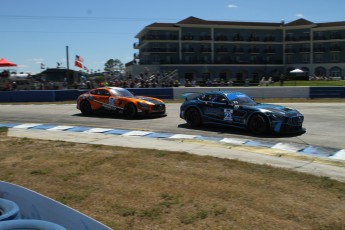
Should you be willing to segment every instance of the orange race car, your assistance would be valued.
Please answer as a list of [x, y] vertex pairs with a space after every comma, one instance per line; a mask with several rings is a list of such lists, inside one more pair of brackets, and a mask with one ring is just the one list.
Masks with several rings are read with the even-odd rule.
[[77, 108], [81, 111], [83, 115], [89, 115], [96, 111], [108, 111], [120, 114], [124, 114], [128, 118], [133, 118], [139, 115], [166, 115], [166, 108], [165, 103], [161, 100], [156, 98], [143, 96], [135, 96], [130, 92], [126, 89], [117, 87], [102, 87], [93, 89], [79, 96], [77, 100]]

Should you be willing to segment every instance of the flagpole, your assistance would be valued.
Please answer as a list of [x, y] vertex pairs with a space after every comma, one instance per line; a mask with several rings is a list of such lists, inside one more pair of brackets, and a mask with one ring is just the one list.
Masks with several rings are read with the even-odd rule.
[[68, 46], [66, 46], [66, 54], [67, 66], [67, 70], [69, 70], [69, 53]]

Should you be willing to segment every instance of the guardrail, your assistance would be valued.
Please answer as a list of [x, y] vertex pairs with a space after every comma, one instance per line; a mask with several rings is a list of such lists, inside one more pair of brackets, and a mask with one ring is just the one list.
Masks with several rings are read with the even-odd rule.
[[[245, 93], [254, 98], [345, 98], [345, 87], [341, 86], [337, 87], [293, 87], [289, 86], [275, 87], [269, 86], [271, 87], [186, 87], [164, 88], [129, 88], [128, 90], [132, 92], [135, 95], [151, 96], [163, 99], [179, 99], [185, 92], [199, 92], [216, 91], [220, 90], [225, 91], [225, 90], [238, 91]], [[42, 90], [20, 91], [0, 91], [0, 102], [46, 102], [65, 101], [76, 100], [79, 95], [87, 91], [88, 90], [76, 90]]]

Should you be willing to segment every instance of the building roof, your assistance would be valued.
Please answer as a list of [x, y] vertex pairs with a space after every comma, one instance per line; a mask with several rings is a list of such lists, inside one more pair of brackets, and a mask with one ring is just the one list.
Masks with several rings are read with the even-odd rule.
[[176, 23], [179, 24], [187, 24], [206, 25], [222, 25], [237, 26], [235, 25], [242, 26], [280, 26], [281, 24], [282, 23], [277, 23], [259, 22], [246, 22], [228, 21], [215, 21], [205, 20], [191, 16], [185, 19], [178, 22]]
[[283, 25], [286, 26], [299, 26], [310, 25], [314, 25], [316, 24], [312, 22], [302, 18], [299, 19]]
[[251, 27], [249, 26], [274, 27], [293, 27], [308, 26], [316, 28], [321, 27], [326, 27], [345, 26], [345, 21], [336, 22], [316, 23], [310, 21], [302, 18], [286, 23], [283, 21], [277, 23], [267, 22], [250, 22], [228, 21], [218, 21], [206, 20], [191, 16], [175, 23], [164, 23], [156, 22], [149, 25], [144, 28], [136, 37], [144, 31], [149, 28], [176, 28], [185, 25], [189, 25], [222, 26], [244, 26]]

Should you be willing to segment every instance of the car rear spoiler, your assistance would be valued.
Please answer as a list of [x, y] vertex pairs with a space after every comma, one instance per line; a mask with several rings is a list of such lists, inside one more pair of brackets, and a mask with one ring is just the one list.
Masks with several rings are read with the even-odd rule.
[[197, 92], [187, 92], [183, 94], [182, 93], [181, 98], [184, 98], [186, 102], [187, 101], [193, 99], [197, 97], [203, 93]]

